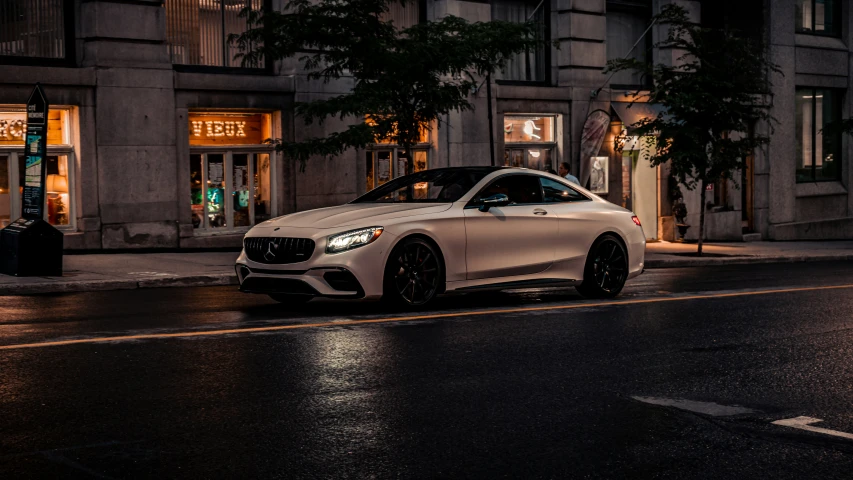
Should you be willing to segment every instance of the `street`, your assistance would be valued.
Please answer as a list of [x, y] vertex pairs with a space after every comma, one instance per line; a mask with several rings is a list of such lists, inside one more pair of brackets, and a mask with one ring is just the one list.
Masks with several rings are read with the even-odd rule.
[[[180, 288], [0, 297], [0, 478], [662, 478], [850, 478], [853, 463], [853, 261], [652, 269], [630, 282], [616, 300], [585, 300], [571, 290], [522, 291], [443, 297], [427, 312], [399, 312], [374, 304], [313, 301], [295, 312], [263, 296], [240, 294], [235, 287]], [[830, 433], [771, 423], [807, 416]]]

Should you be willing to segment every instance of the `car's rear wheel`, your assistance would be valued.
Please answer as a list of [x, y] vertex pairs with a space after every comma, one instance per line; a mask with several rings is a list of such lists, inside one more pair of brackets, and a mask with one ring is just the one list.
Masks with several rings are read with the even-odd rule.
[[421, 307], [433, 300], [439, 290], [443, 276], [443, 267], [436, 247], [421, 238], [414, 237], [405, 239], [396, 246], [390, 256], [385, 271], [383, 299], [393, 304], [406, 307]]
[[313, 298], [311, 295], [285, 294], [268, 294], [272, 299], [278, 302], [283, 304], [296, 306], [305, 304]]
[[607, 234], [597, 239], [590, 250], [585, 266], [583, 282], [577, 289], [583, 296], [591, 298], [612, 298], [620, 293], [627, 279], [628, 273], [628, 257], [622, 243], [615, 236]]

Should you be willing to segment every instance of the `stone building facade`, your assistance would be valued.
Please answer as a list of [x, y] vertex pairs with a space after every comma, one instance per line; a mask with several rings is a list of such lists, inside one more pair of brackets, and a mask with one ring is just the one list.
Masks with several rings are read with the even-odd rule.
[[[22, 108], [34, 84], [40, 81], [51, 104], [46, 216], [65, 233], [66, 249], [203, 248], [238, 246], [249, 226], [272, 216], [346, 202], [398, 174], [406, 162], [394, 145], [383, 144], [331, 158], [312, 159], [303, 170], [265, 145], [265, 138], [301, 139], [322, 135], [342, 126], [335, 121], [307, 126], [292, 114], [294, 103], [337, 95], [350, 89], [350, 81], [316, 82], [308, 79], [293, 60], [242, 67], [224, 38], [244, 27], [235, 13], [245, 6], [280, 8], [282, 0], [8, 0], [0, 6], [0, 225], [19, 217], [23, 153]], [[426, 133], [413, 158], [416, 169], [493, 163], [556, 169], [562, 161], [610, 201], [637, 211], [649, 238], [675, 239], [671, 187], [666, 167], [652, 168], [641, 161], [642, 139], [632, 138], [630, 125], [643, 115], [656, 114], [656, 105], [629, 105], [627, 93], [643, 86], [644, 78], [628, 73], [602, 75], [607, 59], [630, 55], [650, 61], [671, 61], [676, 54], [651, 48], [662, 27], [647, 29], [650, 18], [667, 0], [496, 0], [490, 1], [424, 0], [390, 12], [398, 25], [453, 14], [472, 21], [532, 19], [541, 23], [541, 33], [560, 45], [520, 55], [493, 78], [491, 102], [484, 85], [471, 95], [475, 110], [450, 114]], [[708, 196], [706, 237], [710, 239], [741, 240], [746, 233], [777, 240], [853, 238], [853, 172], [849, 139], [822, 134], [822, 125], [836, 118], [853, 116], [853, 95], [848, 95], [853, 18], [848, 0], [746, 0], [741, 2], [672, 0], [687, 7], [696, 20], [713, 26], [732, 24], [762, 35], [784, 75], [776, 76], [770, 107], [779, 123], [772, 126], [771, 143], [751, 157], [740, 181], [717, 184]], [[581, 142], [587, 118], [599, 118], [607, 131], [597, 142]], [[683, 192], [688, 208], [687, 225], [698, 225], [698, 192]], [[491, 158], [488, 111], [492, 108], [495, 159]], [[691, 227], [686, 238], [696, 238], [697, 228]]]

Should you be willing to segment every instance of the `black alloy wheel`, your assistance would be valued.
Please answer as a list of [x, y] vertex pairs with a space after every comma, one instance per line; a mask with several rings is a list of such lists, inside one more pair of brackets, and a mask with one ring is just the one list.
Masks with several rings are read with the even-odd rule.
[[391, 253], [385, 272], [385, 279], [384, 298], [389, 301], [398, 305], [410, 307], [418, 307], [423, 306], [430, 302], [438, 293], [442, 277], [442, 265], [436, 248], [426, 241], [419, 238], [408, 238], [399, 243]]
[[577, 287], [578, 292], [587, 297], [594, 298], [612, 298], [620, 293], [627, 279], [628, 273], [628, 260], [626, 251], [621, 242], [615, 237], [611, 235], [606, 235], [601, 237], [594, 243], [586, 262], [583, 283]]

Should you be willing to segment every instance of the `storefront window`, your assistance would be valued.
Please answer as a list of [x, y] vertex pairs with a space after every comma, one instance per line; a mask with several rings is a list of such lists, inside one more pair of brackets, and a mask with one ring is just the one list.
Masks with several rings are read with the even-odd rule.
[[819, 35], [840, 36], [841, 32], [841, 0], [797, 0], [796, 7], [796, 31], [799, 33], [806, 33]]
[[841, 93], [835, 90], [827, 89], [797, 88], [796, 93], [796, 116], [797, 148], [797, 182], [807, 182], [840, 180], [842, 171], [841, 164], [842, 158], [840, 133], [830, 134], [823, 131], [826, 126], [841, 119]]
[[554, 159], [554, 153], [556, 145], [555, 138], [555, 116], [533, 116], [507, 115], [504, 119], [504, 139], [505, 145], [504, 162], [505, 166], [521, 167], [539, 170], [556, 170], [556, 163]]
[[[366, 152], [366, 186], [368, 191], [380, 186], [390, 180], [407, 174], [408, 162], [403, 149], [398, 147], [386, 149], [379, 149], [378, 146], [376, 150], [370, 150]], [[424, 146], [413, 149], [412, 154], [414, 158], [414, 164], [413, 173], [427, 170], [428, 166], [428, 147]]]
[[273, 197], [271, 189], [271, 148], [263, 143], [270, 135], [270, 114], [246, 114], [190, 113], [189, 118], [191, 154], [190, 159], [190, 202], [193, 228], [216, 232], [237, 229], [244, 230], [255, 224], [273, 217]]
[[[60, 229], [73, 229], [75, 216], [74, 211], [74, 151], [69, 132], [70, 108], [52, 108], [48, 113], [47, 156], [45, 160], [45, 220]], [[23, 107], [0, 108], [0, 228], [21, 217], [23, 189], [25, 182], [25, 166], [24, 139], [26, 131], [26, 116]]]

